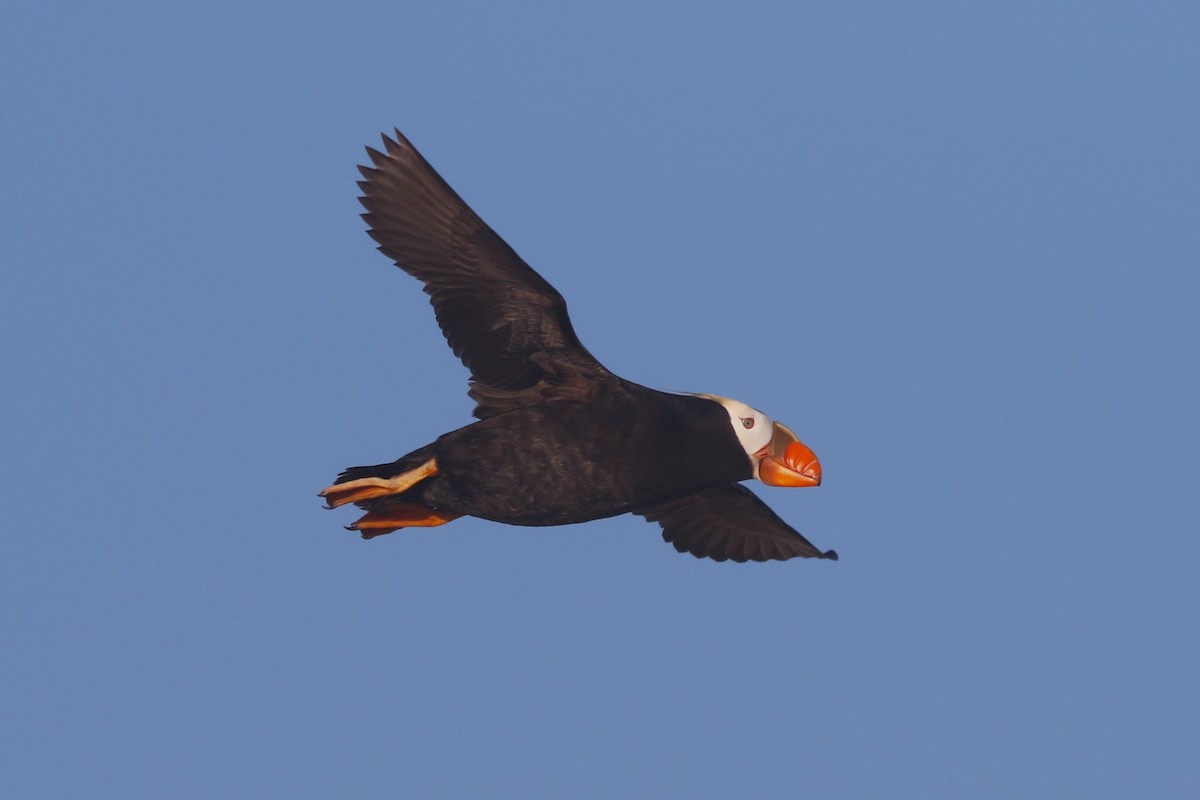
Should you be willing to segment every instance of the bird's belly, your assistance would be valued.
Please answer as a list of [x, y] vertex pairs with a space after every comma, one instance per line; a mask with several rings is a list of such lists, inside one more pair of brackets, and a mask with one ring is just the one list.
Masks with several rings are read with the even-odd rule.
[[562, 525], [613, 516], [709, 485], [740, 479], [736, 469], [727, 475], [704, 467], [704, 448], [695, 446], [693, 433], [671, 415], [634, 404], [550, 403], [489, 418], [441, 436], [433, 446], [439, 472], [423, 489], [425, 503], [458, 513], [516, 525]]
[[445, 468], [426, 490], [425, 497], [430, 504], [451, 509], [459, 513], [508, 524], [534, 526], [570, 524], [613, 516], [629, 511], [640, 501], [638, 489], [620, 476], [591, 469], [588, 465], [548, 464], [535, 469], [509, 463], [495, 465], [491, 468], [466, 472]]
[[623, 514], [645, 500], [645, 481], [639, 478], [638, 455], [642, 450], [600, 424], [591, 424], [583, 411], [568, 416], [570, 425], [544, 411], [532, 408], [527, 414], [516, 413], [477, 423], [442, 437], [436, 444], [439, 475], [425, 489], [425, 501], [464, 514], [515, 525], [556, 525], [580, 522]]

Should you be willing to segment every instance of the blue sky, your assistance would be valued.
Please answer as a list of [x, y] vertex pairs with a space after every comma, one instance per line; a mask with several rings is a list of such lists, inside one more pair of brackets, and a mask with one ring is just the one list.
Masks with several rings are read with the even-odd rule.
[[[0, 298], [4, 535], [0, 540], [0, 788], [21, 797], [1186, 797], [1200, 792], [1198, 458], [1200, 258], [1200, 15], [1193, 4], [660, 4], [610, 4], [587, 12], [553, 4], [148, 4], [87, 7], [15, 2], [0, 25], [0, 223], [7, 280]], [[444, 345], [419, 286], [374, 251], [358, 217], [355, 165], [390, 127], [398, 125], [491, 225], [566, 296], [578, 334], [608, 367], [645, 385], [739, 397], [789, 425], [821, 456], [826, 482], [818, 490], [759, 490], [782, 516], [842, 561], [737, 566], [679, 556], [641, 519], [625, 517], [566, 528], [516, 529], [473, 520], [364, 542], [340, 529], [348, 514], [322, 511], [315, 493], [346, 465], [391, 459], [469, 421], [465, 371]]]

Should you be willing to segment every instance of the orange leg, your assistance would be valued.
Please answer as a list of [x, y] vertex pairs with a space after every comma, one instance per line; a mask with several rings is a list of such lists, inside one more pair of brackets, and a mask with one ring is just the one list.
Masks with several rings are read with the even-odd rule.
[[422, 505], [405, 503], [395, 503], [384, 506], [381, 510], [371, 511], [347, 527], [347, 530], [359, 531], [364, 539], [386, 534], [405, 527], [436, 527], [459, 518], [464, 515], [452, 512], [433, 509]]
[[404, 492], [420, 481], [439, 474], [435, 459], [431, 459], [418, 467], [390, 478], [369, 477], [332, 485], [322, 490], [318, 495], [326, 499], [328, 508], [333, 508], [349, 503], [354, 503]]

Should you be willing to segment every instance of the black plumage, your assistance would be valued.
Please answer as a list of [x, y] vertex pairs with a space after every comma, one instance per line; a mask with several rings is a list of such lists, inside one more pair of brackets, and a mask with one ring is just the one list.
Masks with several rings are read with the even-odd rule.
[[[609, 372], [579, 343], [561, 295], [485, 224], [433, 169], [398, 130], [393, 138], [383, 136], [384, 151], [367, 148], [373, 166], [361, 166], [364, 219], [382, 252], [423, 283], [448, 344], [471, 372], [469, 392], [479, 421], [449, 433], [390, 464], [350, 468], [322, 493], [331, 507], [353, 502], [368, 512], [351, 527], [368, 538], [404, 527], [438, 525], [466, 515], [517, 525], [558, 525], [634, 512], [662, 525], [664, 538], [681, 551], [718, 560], [782, 560], [798, 556], [837, 559], [836, 552], [818, 550], [738, 482], [760, 476], [760, 462], [792, 475], [796, 481], [779, 485], [817, 485], [820, 465], [788, 430], [737, 402], [709, 396], [669, 394], [637, 385]], [[771, 444], [752, 454], [737, 427], [753, 428], [756, 423], [775, 426]]]

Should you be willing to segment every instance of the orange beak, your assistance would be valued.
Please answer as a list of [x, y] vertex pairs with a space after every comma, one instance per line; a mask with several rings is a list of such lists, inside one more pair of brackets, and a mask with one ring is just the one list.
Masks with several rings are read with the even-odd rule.
[[818, 486], [821, 482], [821, 466], [814, 452], [800, 441], [793, 432], [776, 421], [771, 441], [754, 456], [758, 459], [758, 479], [771, 486], [796, 487]]

